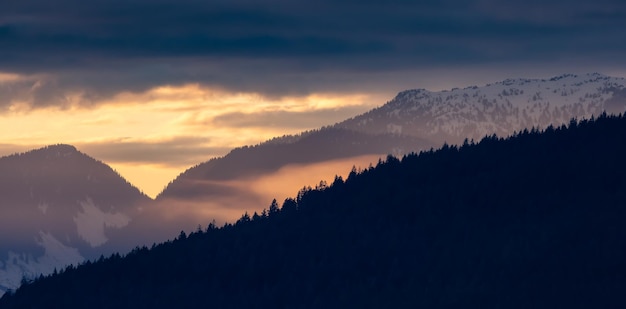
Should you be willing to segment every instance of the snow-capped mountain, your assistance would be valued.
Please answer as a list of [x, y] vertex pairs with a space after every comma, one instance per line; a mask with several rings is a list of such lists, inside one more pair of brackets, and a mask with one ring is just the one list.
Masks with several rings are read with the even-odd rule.
[[568, 123], [572, 118], [589, 118], [605, 111], [609, 113], [620, 113], [626, 110], [626, 80], [595, 73], [580, 75], [568, 74], [547, 79], [509, 79], [492, 84], [435, 92], [422, 89], [402, 91], [394, 99], [378, 108], [331, 126], [297, 135], [280, 137], [253, 147], [243, 147], [234, 150], [226, 156], [202, 163], [184, 172], [166, 187], [158, 198], [212, 196], [234, 194], [223, 190], [224, 181], [264, 174], [271, 173], [286, 165], [327, 161], [339, 158], [369, 154], [402, 154], [440, 146], [444, 143], [461, 143], [465, 138], [478, 140], [487, 135], [507, 136], [527, 128], [541, 128]]
[[49, 273], [58, 268], [81, 262], [86, 258], [93, 258], [112, 250], [105, 245], [109, 243], [111, 231], [127, 226], [137, 214], [138, 205], [151, 200], [127, 182], [108, 166], [76, 150], [72, 145], [55, 145], [32, 151], [0, 158], [0, 294], [17, 287], [23, 278], [27, 279], [42, 273]]
[[[603, 112], [620, 113], [626, 111], [626, 80], [593, 73], [581, 75], [564, 75], [548, 79], [510, 79], [480, 87], [475, 86], [436, 92], [420, 89], [403, 91], [389, 102], [370, 111], [334, 125], [292, 136], [283, 136], [255, 146], [237, 148], [224, 157], [212, 159], [188, 169], [169, 184], [154, 203], [109, 167], [67, 145], [58, 145], [0, 158], [0, 293], [18, 286], [22, 278], [49, 272], [64, 265], [96, 257], [103, 253], [121, 250], [123, 241], [124, 249], [158, 239], [146, 237], [171, 237], [170, 230], [194, 227], [186, 219], [160, 224], [160, 210], [176, 208], [180, 213], [191, 214], [187, 205], [200, 205], [202, 212], [219, 211], [229, 214], [220, 217], [231, 220], [246, 210], [259, 210], [269, 202], [250, 186], [256, 181], [265, 183], [260, 191], [273, 194], [278, 185], [293, 186], [293, 193], [306, 184], [299, 178], [289, 183], [282, 178], [268, 185], [269, 176], [288, 166], [290, 175], [309, 173], [320, 164], [367, 155], [401, 154], [440, 146], [445, 142], [458, 144], [466, 138], [476, 140], [491, 134], [505, 136], [527, 128], [566, 124], [573, 118], [588, 118]], [[141, 207], [149, 205], [153, 211], [140, 211]], [[145, 228], [160, 227], [144, 234]]]
[[526, 128], [544, 128], [551, 124], [556, 125], [567, 123], [573, 118], [588, 118], [606, 111], [608, 113], [622, 113], [626, 108], [626, 79], [611, 77], [596, 73], [580, 75], [568, 74], [547, 79], [510, 79], [480, 87], [473, 86], [462, 89], [457, 88], [447, 91], [432, 92], [424, 89], [409, 90], [401, 92], [391, 101], [380, 107], [340, 123], [335, 126], [362, 132], [379, 134], [384, 132], [415, 136], [429, 140], [436, 147], [444, 142], [458, 143], [466, 139], [478, 139], [495, 133], [499, 136], [506, 136]]

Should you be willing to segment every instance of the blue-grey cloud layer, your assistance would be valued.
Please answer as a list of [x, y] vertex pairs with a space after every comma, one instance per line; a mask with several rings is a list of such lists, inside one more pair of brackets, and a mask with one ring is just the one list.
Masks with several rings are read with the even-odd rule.
[[[494, 65], [516, 63], [535, 63], [541, 65], [570, 58], [579, 65], [608, 67], [625, 64], [626, 48], [626, 4], [623, 0], [517, 1], [506, 0], [380, 1], [369, 0], [325, 1], [265, 1], [231, 0], [227, 1], [101, 0], [89, 1], [67, 0], [50, 1], [28, 0], [0, 2], [0, 70], [21, 73], [50, 73], [57, 77], [54, 89], [87, 89], [94, 99], [122, 90], [140, 90], [154, 85], [199, 82], [240, 90], [260, 91], [269, 94], [301, 93], [329, 89], [335, 91], [343, 85], [354, 88], [373, 75], [424, 69], [470, 65]], [[53, 90], [41, 88], [47, 92], [34, 104], [44, 104], [56, 95]]]

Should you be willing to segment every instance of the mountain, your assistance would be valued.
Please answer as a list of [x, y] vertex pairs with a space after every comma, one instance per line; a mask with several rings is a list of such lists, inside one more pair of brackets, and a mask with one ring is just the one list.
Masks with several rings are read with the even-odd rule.
[[64, 267], [69, 264], [82, 262], [86, 258], [94, 258], [103, 253], [110, 253], [121, 249], [110, 247], [110, 239], [113, 232], [128, 225], [131, 220], [138, 215], [139, 204], [150, 202], [149, 198], [134, 187], [108, 166], [80, 152], [71, 145], [52, 145], [44, 148], [0, 158], [0, 293], [18, 286], [23, 277], [32, 278], [42, 273], [50, 273], [56, 268]]
[[0, 293], [19, 284], [23, 276], [30, 278], [41, 272], [48, 273], [56, 267], [96, 257], [103, 253], [126, 250], [135, 246], [165, 239], [173, 233], [213, 218], [222, 222], [236, 219], [241, 212], [258, 210], [275, 196], [284, 197], [293, 194], [300, 188], [348, 170], [351, 165], [364, 166], [390, 153], [398, 156], [448, 143], [462, 143], [465, 138], [478, 140], [486, 135], [507, 136], [531, 127], [544, 128], [551, 124], [559, 125], [573, 118], [588, 118], [601, 112], [620, 113], [626, 109], [625, 79], [592, 73], [580, 75], [568, 74], [547, 79], [509, 79], [485, 86], [434, 92], [421, 89], [403, 91], [388, 103], [363, 114], [333, 125], [295, 135], [279, 137], [257, 145], [236, 148], [224, 157], [215, 158], [188, 169], [169, 184], [153, 202], [107, 166], [79, 152], [72, 146], [58, 145], [0, 159]]
[[27, 284], [0, 299], [1, 308], [193, 308], [206, 305], [219, 308], [621, 308], [626, 306], [623, 290], [626, 286], [626, 168], [623, 159], [626, 155], [626, 118], [602, 115], [591, 121], [571, 122], [568, 126], [527, 131], [506, 139], [489, 137], [476, 144], [470, 143], [404, 156], [401, 160], [390, 156], [375, 167], [351, 172], [345, 181], [339, 177], [329, 186], [301, 190], [295, 199], [286, 199], [280, 210], [274, 202], [266, 213], [242, 216], [235, 224], [218, 228], [211, 224], [207, 228], [151, 248], [138, 248], [123, 258], [119, 254], [65, 270]]
[[427, 140], [436, 147], [444, 142], [460, 144], [465, 138], [478, 140], [487, 135], [509, 136], [515, 132], [534, 127], [544, 128], [551, 124], [558, 125], [566, 123], [573, 118], [586, 118], [606, 112], [616, 114], [624, 112], [626, 108], [626, 79], [606, 76], [598, 73], [579, 75], [567, 74], [547, 79], [509, 79], [482, 87], [472, 86], [462, 89], [457, 88], [447, 91], [432, 92], [424, 89], [417, 89], [400, 92], [393, 100], [380, 107], [335, 125], [335, 127], [373, 134], [394, 133], [418, 137]]
[[[618, 113], [626, 110], [626, 80], [594, 73], [579, 75], [567, 74], [547, 79], [509, 79], [481, 87], [473, 86], [462, 89], [435, 92], [419, 89], [400, 92], [392, 101], [370, 111], [334, 125], [296, 135], [277, 138], [255, 146], [236, 148], [223, 157], [213, 159], [195, 166], [182, 173], [166, 187], [157, 199], [172, 205], [173, 200], [220, 200], [224, 208], [238, 207], [242, 210], [252, 210], [268, 201], [251, 190], [254, 185], [249, 182], [244, 185], [233, 186], [233, 182], [249, 178], [266, 179], [284, 167], [298, 165], [299, 170], [291, 173], [307, 174], [312, 172], [307, 164], [326, 162], [366, 155], [383, 156], [390, 154], [399, 155], [440, 146], [445, 143], [460, 144], [467, 138], [478, 140], [487, 135], [507, 136], [525, 129], [546, 127], [551, 124], [558, 125], [566, 123], [573, 118], [588, 118], [603, 112]], [[309, 183], [294, 182], [290, 193]], [[333, 171], [328, 177], [341, 171]]]
[[178, 198], [182, 199], [208, 197], [226, 193], [222, 191], [220, 181], [227, 181], [271, 173], [288, 164], [304, 164], [365, 155], [385, 155], [391, 153], [402, 153], [410, 149], [425, 147], [427, 143], [416, 137], [385, 133], [377, 134], [367, 134], [355, 131], [331, 127], [326, 127], [318, 130], [305, 132], [298, 136], [288, 136], [271, 140], [255, 146], [247, 146], [234, 149], [225, 156], [207, 161], [185, 171], [167, 186], [157, 199]]

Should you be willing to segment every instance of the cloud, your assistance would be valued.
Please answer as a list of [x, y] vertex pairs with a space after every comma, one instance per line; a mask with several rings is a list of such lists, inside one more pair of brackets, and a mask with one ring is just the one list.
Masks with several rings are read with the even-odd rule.
[[81, 151], [100, 160], [110, 163], [126, 163], [149, 164], [168, 166], [189, 166], [210, 159], [210, 158], [223, 155], [228, 152], [230, 148], [210, 145], [210, 140], [205, 137], [180, 136], [161, 140], [152, 140], [130, 139], [125, 138], [92, 142], [77, 143], [76, 147]]
[[47, 74], [37, 74], [31, 75], [0, 72], [0, 110], [22, 111], [34, 108], [40, 108], [53, 107], [62, 109], [80, 106], [85, 107], [96, 104], [98, 94], [88, 90], [87, 85], [82, 85], [68, 83], [64, 82], [58, 78]]
[[234, 112], [219, 115], [212, 119], [214, 126], [245, 127], [267, 127], [290, 128], [307, 128], [316, 127], [320, 124], [320, 119], [324, 119], [328, 125], [341, 121], [359, 114], [366, 111], [372, 107], [368, 106], [347, 106], [338, 108], [328, 108], [305, 111], [284, 111], [286, 110], [258, 112], [252, 113]]
[[[13, 106], [4, 107], [12, 111], [1, 115], [0, 134], [4, 144], [0, 146], [0, 155], [57, 143], [73, 144], [91, 156], [108, 163], [122, 164], [159, 165], [166, 167], [187, 167], [227, 153], [231, 148], [251, 144], [255, 144], [279, 135], [292, 134], [330, 124], [358, 114], [375, 106], [372, 102], [380, 102], [378, 98], [360, 94], [338, 94], [299, 96], [287, 96], [280, 98], [271, 98], [258, 93], [230, 92], [195, 84], [156, 87], [140, 93], [122, 92], [92, 108], [79, 105], [70, 105], [59, 108], [52, 107], [24, 112], [15, 110]], [[29, 80], [11, 76], [5, 84], [15, 85], [15, 80]], [[28, 128], [16, 132], [14, 128]]]
[[591, 2], [587, 1], [578, 1], [556, 0], [548, 2], [539, 0], [533, 0], [521, 2], [513, 1], [481, 0], [477, 2], [477, 8], [482, 12], [490, 16], [496, 16], [500, 19], [505, 20], [520, 20], [528, 22], [547, 24], [558, 24], [566, 26], [574, 25], [592, 24], [597, 22], [606, 17], [614, 17], [623, 16], [626, 11], [626, 6], [622, 1], [604, 0]]
[[[527, 71], [541, 70], [547, 66], [583, 66], [597, 71], [625, 64], [622, 55], [626, 45], [626, 4], [619, 0], [581, 1], [497, 1], [493, 0], [397, 1], [265, 1], [233, 0], [229, 1], [97, 0], [86, 3], [76, 0], [34, 1], [0, 3], [0, 66], [7, 73], [23, 75], [44, 74], [49, 78], [34, 92], [2, 90], [1, 106], [31, 95], [30, 106], [41, 107], [74, 104], [89, 106], [103, 102], [121, 92], [140, 92], [162, 85], [181, 85], [192, 83], [222, 87], [230, 91], [258, 92], [268, 96], [303, 95], [319, 92], [394, 89], [407, 85], [406, 77], [438, 69], [498, 67], [505, 71], [512, 65], [526, 65]], [[15, 86], [20, 89], [28, 89], [27, 83]]]
[[196, 191], [191, 198], [167, 198], [157, 199], [157, 204], [152, 207], [150, 215], [156, 216], [155, 220], [161, 226], [156, 230], [167, 230], [173, 236], [182, 229], [186, 230], [200, 224], [204, 227], [214, 219], [220, 224], [227, 222], [233, 223], [247, 211], [251, 216], [254, 212], [261, 213], [263, 209], [268, 209], [272, 199], [276, 199], [281, 205], [285, 198], [296, 196], [298, 191], [306, 186], [315, 187], [321, 180], [331, 184], [337, 174], [345, 179], [353, 166], [360, 168], [366, 168], [371, 164], [376, 164], [380, 156], [375, 155], [368, 155], [327, 161], [310, 164], [290, 164], [275, 171], [233, 181], [209, 181], [195, 180], [196, 184], [201, 190]]
[[[80, 151], [96, 159], [112, 164], [117, 163], [147, 165], [160, 165], [166, 167], [187, 167], [225, 154], [233, 148], [211, 145], [209, 137], [179, 136], [156, 140], [129, 138], [120, 138], [95, 141], [89, 141], [77, 142], [73, 144]], [[19, 144], [1, 143], [0, 148], [0, 157], [16, 153], [28, 151], [45, 146], [38, 144]]]

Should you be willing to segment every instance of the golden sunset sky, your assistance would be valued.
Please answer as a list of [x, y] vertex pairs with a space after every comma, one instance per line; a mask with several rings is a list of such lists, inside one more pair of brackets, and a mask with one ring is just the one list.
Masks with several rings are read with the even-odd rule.
[[[365, 92], [325, 92], [274, 96], [252, 91], [236, 91], [195, 83], [155, 86], [142, 91], [121, 91], [100, 99], [90, 98], [86, 92], [65, 90], [45, 99], [56, 101], [49, 105], [37, 103], [38, 95], [42, 88], [55, 86], [56, 77], [52, 75], [0, 73], [0, 89], [11, 94], [0, 112], [0, 156], [21, 152], [59, 143], [73, 145], [83, 152], [111, 166], [125, 178], [153, 198], [175, 177], [188, 168], [215, 157], [224, 155], [236, 147], [256, 144], [278, 136], [297, 133], [335, 123], [357, 115], [391, 100], [396, 92], [376, 89]], [[433, 89], [449, 87], [447, 83], [435, 84], [425, 79], [420, 83]], [[453, 78], [448, 83], [457, 81]]]
[[[381, 99], [367, 94], [314, 94], [296, 97], [269, 98], [257, 93], [238, 93], [191, 84], [180, 86], [166, 86], [156, 87], [140, 93], [120, 93], [105, 101], [92, 106], [73, 104], [73, 100], [80, 101], [81, 93], [66, 96], [68, 104], [60, 108], [56, 106], [32, 109], [27, 95], [22, 102], [16, 100], [0, 114], [0, 156], [25, 151], [51, 144], [61, 143], [74, 145], [81, 151], [110, 165], [124, 177], [152, 197], [159, 193], [165, 185], [185, 169], [214, 157], [224, 155], [232, 148], [260, 143], [273, 137], [295, 133], [335, 123], [358, 114], [374, 107], [373, 102]], [[8, 84], [24, 78], [11, 74], [1, 74], [0, 84]], [[32, 77], [33, 87], [37, 87], [38, 80]]]
[[377, 2], [216, 0], [212, 1], [161, 1], [60, 0], [54, 1], [7, 1], [0, 3], [0, 156], [58, 143], [72, 144], [85, 153], [108, 164], [152, 197], [179, 173], [196, 164], [227, 153], [233, 147], [259, 143], [270, 138], [332, 124], [388, 102], [401, 90], [422, 88], [434, 91], [489, 83], [516, 77], [539, 78], [567, 73], [601, 72], [613, 76], [624, 76], [626, 64], [624, 53], [626, 7], [622, 2], [602, 0], [598, 2], [544, 1], [405, 1]]
[[[0, 73], [0, 90], [11, 90], [12, 95], [0, 113], [0, 156], [22, 152], [58, 143], [74, 145], [78, 150], [106, 163], [149, 196], [154, 197], [172, 180], [184, 170], [214, 157], [223, 156], [236, 147], [256, 144], [272, 138], [333, 124], [379, 106], [392, 99], [396, 92], [402, 89], [343, 92], [327, 92], [274, 96], [253, 92], [236, 91], [194, 83], [173, 86], [167, 85], [151, 87], [143, 91], [122, 91], [101, 99], [90, 99], [84, 91], [66, 91], [56, 98], [57, 104], [39, 106], [35, 103], [38, 89], [54, 82], [54, 76]], [[482, 76], [457, 74], [446, 79], [446, 70], [424, 75], [421, 80], [415, 80], [416, 84], [434, 91], [471, 84], [486, 83], [494, 73], [486, 72]]]

